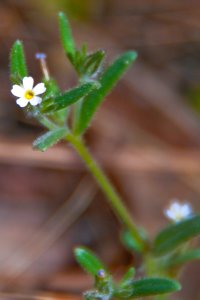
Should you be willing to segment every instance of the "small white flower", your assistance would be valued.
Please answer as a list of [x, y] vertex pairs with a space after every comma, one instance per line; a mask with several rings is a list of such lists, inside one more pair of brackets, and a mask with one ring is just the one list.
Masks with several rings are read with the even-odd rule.
[[33, 87], [34, 81], [32, 77], [24, 77], [23, 80], [23, 84], [22, 86], [18, 85], [13, 85], [11, 92], [14, 96], [18, 97], [18, 98], [16, 102], [20, 107], [25, 107], [29, 103], [33, 106], [35, 106], [41, 103], [42, 99], [41, 97], [38, 97], [38, 95], [43, 94], [46, 90], [44, 83], [40, 83]]
[[168, 209], [165, 209], [164, 212], [165, 216], [175, 222], [178, 222], [183, 220], [186, 219], [191, 216], [193, 212], [192, 207], [189, 203], [181, 203], [175, 200], [175, 201], [172, 202]]

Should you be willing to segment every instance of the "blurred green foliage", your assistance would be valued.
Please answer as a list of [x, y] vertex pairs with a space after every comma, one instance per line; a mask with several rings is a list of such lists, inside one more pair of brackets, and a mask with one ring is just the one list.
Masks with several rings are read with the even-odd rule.
[[184, 94], [186, 94], [187, 102], [199, 115], [200, 113], [200, 85], [195, 85], [187, 89], [186, 93]]
[[51, 0], [47, 2], [44, 3], [48, 3], [48, 5], [44, 4], [47, 6], [50, 4], [55, 7], [56, 10], [62, 10], [66, 12], [67, 12], [68, 16], [74, 18], [81, 20], [88, 20], [96, 18], [101, 12], [104, 8], [106, 4], [105, 0], [55, 0]]

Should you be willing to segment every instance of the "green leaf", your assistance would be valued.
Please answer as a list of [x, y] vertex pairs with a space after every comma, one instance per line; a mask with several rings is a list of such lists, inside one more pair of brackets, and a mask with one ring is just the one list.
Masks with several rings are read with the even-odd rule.
[[200, 215], [196, 216], [189, 218], [191, 219], [187, 219], [178, 223], [173, 224], [169, 226], [158, 234], [154, 242], [153, 249], [154, 254], [157, 255], [162, 255], [167, 253], [173, 250], [180, 245], [186, 242], [190, 239], [200, 234]]
[[147, 278], [135, 281], [131, 284], [132, 291], [127, 297], [127, 295], [123, 297], [124, 293], [123, 295], [124, 290], [121, 294], [121, 290], [120, 290], [116, 293], [116, 297], [122, 299], [133, 299], [147, 296], [151, 296], [164, 294], [179, 291], [181, 288], [180, 284], [176, 281], [165, 278]]
[[84, 68], [83, 70], [84, 63], [87, 57], [87, 45], [85, 44], [83, 44], [80, 49], [76, 49], [75, 55], [74, 57], [73, 64], [75, 69], [79, 75], [79, 77], [82, 77], [84, 73]]
[[28, 75], [26, 64], [26, 62], [24, 52], [23, 45], [21, 41], [17, 40], [13, 45], [11, 49], [10, 58], [10, 68], [11, 78], [12, 82], [16, 84], [20, 84], [23, 78]]
[[98, 88], [99, 86], [100, 85], [96, 82], [89, 82], [73, 89], [69, 90], [61, 95], [58, 96], [52, 99], [48, 99], [48, 100], [42, 102], [42, 106], [41, 111], [43, 113], [51, 113], [63, 109], [76, 102], [82, 98], [86, 96], [93, 91], [93, 90]]
[[119, 80], [130, 66], [137, 56], [136, 52], [132, 51], [133, 52], [127, 52], [115, 60], [113, 64], [106, 69], [102, 76], [100, 80], [101, 88], [92, 92], [91, 94], [87, 96], [83, 103], [80, 115], [80, 120], [77, 128], [76, 129], [76, 134], [79, 135], [83, 133], [85, 129], [89, 126], [91, 120], [94, 114], [104, 99], [110, 92]]
[[131, 298], [135, 298], [139, 297], [150, 296], [168, 293], [179, 291], [181, 288], [180, 284], [176, 281], [170, 279], [164, 278], [146, 278], [134, 282], [132, 286], [133, 288], [133, 292]]
[[66, 128], [60, 128], [50, 131], [39, 137], [33, 142], [33, 147], [41, 151], [45, 151], [49, 148], [57, 143], [66, 136], [68, 132]]
[[192, 249], [171, 257], [164, 262], [164, 267], [167, 268], [176, 267], [182, 265], [183, 265], [194, 260], [199, 260], [200, 258], [200, 249]]
[[44, 80], [44, 82], [46, 89], [45, 93], [43, 97], [43, 101], [47, 100], [51, 98], [53, 98], [61, 94], [60, 90], [55, 80], [51, 78], [47, 80]]
[[76, 49], [75, 46], [74, 39], [73, 39], [70, 25], [66, 16], [63, 12], [60, 12], [58, 16], [59, 18], [59, 26], [61, 39], [64, 50], [66, 54], [69, 58], [72, 62], [73, 61], [75, 54]]
[[103, 264], [96, 256], [93, 252], [88, 249], [84, 247], [78, 247], [80, 248], [76, 248], [74, 252], [77, 261], [85, 271], [94, 276], [97, 276], [99, 271], [102, 270], [106, 270], [106, 269]]
[[[54, 98], [62, 94], [55, 80], [51, 78], [48, 80], [44, 80], [45, 85], [46, 89], [45, 95], [43, 97], [43, 101], [50, 101], [50, 98], [52, 102]], [[66, 122], [69, 113], [69, 109], [68, 107], [61, 110], [52, 113], [51, 117], [55, 123], [61, 126], [64, 126]]]
[[124, 231], [121, 236], [121, 240], [123, 244], [126, 248], [132, 252], [136, 252], [140, 253], [144, 250], [143, 249], [139, 243], [137, 241], [132, 235], [129, 231]]
[[123, 292], [124, 297], [130, 295], [128, 294], [132, 293], [132, 285], [133, 279], [135, 275], [135, 268], [131, 267], [132, 268], [129, 268], [127, 272], [124, 275], [121, 280], [119, 284], [119, 288], [121, 292], [122, 294]]
[[83, 74], [88, 74], [86, 75], [91, 76], [96, 73], [99, 69], [105, 56], [105, 52], [103, 50], [99, 50], [93, 53], [89, 54], [85, 60], [83, 68]]
[[121, 281], [121, 284], [123, 284], [128, 281], [132, 280], [135, 275], [135, 268], [134, 267], [130, 267], [124, 275]]

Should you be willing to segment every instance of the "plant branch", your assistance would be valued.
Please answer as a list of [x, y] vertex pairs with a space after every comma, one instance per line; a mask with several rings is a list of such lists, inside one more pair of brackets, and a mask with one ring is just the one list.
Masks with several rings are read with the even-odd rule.
[[68, 134], [66, 138], [72, 145], [73, 147], [85, 163], [87, 167], [94, 177], [106, 196], [108, 201], [113, 209], [116, 215], [123, 224], [131, 233], [142, 249], [145, 250], [146, 246], [145, 242], [142, 238], [137, 227], [134, 223], [131, 217], [118, 194], [107, 177], [99, 166], [93, 158], [83, 142], [80, 137], [76, 137], [70, 134]]

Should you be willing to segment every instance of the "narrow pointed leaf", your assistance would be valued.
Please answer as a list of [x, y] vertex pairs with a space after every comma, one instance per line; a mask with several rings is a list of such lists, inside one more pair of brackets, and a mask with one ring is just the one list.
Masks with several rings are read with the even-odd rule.
[[46, 99], [48, 100], [42, 102], [42, 106], [41, 111], [43, 113], [51, 113], [65, 108], [81, 99], [86, 96], [93, 91], [93, 90], [98, 88], [99, 86], [100, 85], [96, 82], [89, 82], [73, 89], [69, 90], [61, 95], [58, 96], [52, 99]]
[[162, 255], [167, 253], [173, 250], [178, 246], [182, 244], [192, 238], [200, 234], [200, 215], [196, 215], [198, 216], [191, 217], [191, 218], [169, 226], [158, 234], [154, 242], [153, 249], [155, 255]]
[[[46, 89], [45, 96], [44, 94], [43, 101], [53, 99], [58, 96], [61, 95], [61, 92], [56, 82], [56, 81], [51, 78], [52, 79], [46, 80], [44, 81]], [[52, 113], [51, 117], [55, 122], [57, 124], [63, 127], [65, 125], [69, 112], [69, 108], [67, 107], [63, 109]]]
[[129, 231], [124, 231], [121, 236], [121, 240], [123, 244], [126, 248], [132, 252], [136, 252], [140, 253], [144, 250], [143, 249], [139, 243], [137, 241], [132, 235]]
[[194, 260], [199, 260], [200, 258], [200, 249], [192, 249], [178, 255], [174, 256], [163, 263], [165, 268], [176, 267], [185, 264]]
[[[127, 289], [122, 289], [120, 288], [115, 291], [115, 297], [121, 299], [132, 299], [144, 297], [149, 296], [159, 295], [179, 291], [181, 288], [180, 284], [176, 281], [170, 279], [164, 278], [147, 278], [139, 280], [138, 280], [131, 283], [125, 288]], [[129, 293], [126, 292], [129, 291]]]
[[93, 53], [88, 55], [85, 61], [84, 66], [83, 74], [88, 74], [88, 76], [90, 76], [97, 72], [101, 65], [105, 55], [105, 52], [103, 50], [99, 50]]
[[17, 40], [13, 45], [12, 49], [11, 47], [10, 60], [10, 67], [11, 79], [13, 83], [19, 84], [24, 77], [28, 75], [26, 64], [26, 62], [24, 52], [23, 45], [21, 41]]
[[87, 44], [83, 44], [81, 48], [80, 49], [76, 49], [74, 58], [73, 63], [74, 67], [77, 72], [80, 78], [81, 77], [83, 76], [81, 75], [85, 75], [84, 72], [84, 68], [83, 68], [85, 60], [86, 60], [87, 56]]
[[126, 273], [125, 273], [120, 282], [120, 286], [125, 286], [131, 282], [131, 280], [132, 282], [135, 275], [135, 271], [136, 272], [134, 267], [130, 267]]
[[80, 248], [76, 248], [74, 252], [75, 253], [75, 257], [77, 261], [85, 271], [94, 276], [98, 276], [97, 275], [100, 270], [106, 270], [106, 269], [103, 264], [99, 259], [93, 252], [88, 249], [84, 247], [78, 247]]
[[72, 34], [70, 25], [66, 16], [63, 12], [60, 12], [59, 15], [59, 26], [61, 39], [64, 50], [66, 54], [69, 58], [71, 60], [73, 60], [75, 53], [76, 50], [74, 40]]
[[113, 64], [106, 69], [102, 76], [100, 80], [101, 88], [93, 92], [85, 98], [84, 103], [83, 103], [80, 115], [80, 120], [77, 128], [76, 129], [76, 133], [77, 135], [82, 134], [89, 125], [92, 118], [94, 114], [104, 99], [111, 91], [118, 81], [124, 74], [129, 67], [136, 58], [137, 56], [136, 52], [131, 51], [133, 52], [127, 52], [115, 60]]
[[57, 143], [67, 135], [67, 129], [65, 128], [60, 128], [50, 131], [39, 137], [33, 142], [33, 147], [41, 151], [45, 151], [49, 148]]
[[141, 297], [158, 295], [175, 292], [180, 290], [181, 288], [180, 284], [176, 281], [165, 278], [146, 278], [133, 282], [132, 287], [133, 288], [132, 295], [129, 297], [132, 299]]
[[51, 78], [47, 80], [44, 80], [44, 82], [46, 89], [45, 93], [43, 97], [43, 101], [45, 101], [47, 99], [53, 98], [61, 94], [61, 92], [55, 80]]

